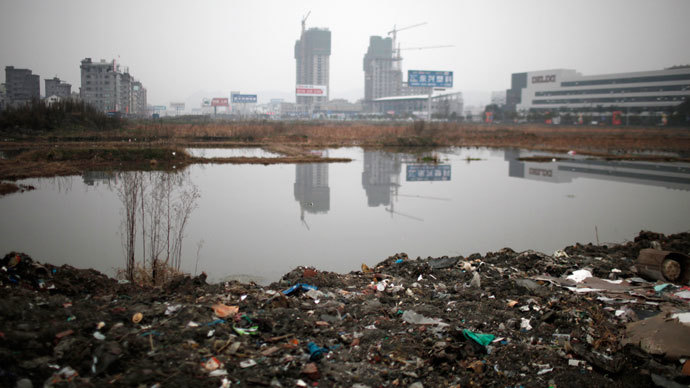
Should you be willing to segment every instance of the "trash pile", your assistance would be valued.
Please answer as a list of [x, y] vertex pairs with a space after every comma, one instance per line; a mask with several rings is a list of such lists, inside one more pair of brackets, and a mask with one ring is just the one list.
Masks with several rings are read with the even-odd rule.
[[112, 279], [95, 271], [40, 264], [22, 253], [8, 253], [0, 264], [0, 385], [9, 387], [126, 386], [160, 387], [173, 386], [359, 387], [514, 386], [572, 387], [687, 386], [690, 382], [690, 291], [686, 274], [690, 277], [690, 232], [668, 236], [642, 231], [631, 243], [603, 246], [575, 244], [550, 255], [533, 251], [517, 252], [507, 248], [481, 256], [411, 259], [401, 252], [373, 266], [362, 264], [362, 270], [343, 275], [300, 266], [269, 286], [234, 282], [207, 284], [204, 276], [177, 278], [163, 288], [146, 288]]

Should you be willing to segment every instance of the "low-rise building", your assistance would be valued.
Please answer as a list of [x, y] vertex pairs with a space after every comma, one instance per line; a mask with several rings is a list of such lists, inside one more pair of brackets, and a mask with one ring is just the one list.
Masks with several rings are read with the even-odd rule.
[[[382, 113], [394, 115], [409, 115], [424, 116], [428, 112], [429, 106], [429, 94], [417, 94], [419, 95], [385, 97], [374, 100], [374, 111], [378, 113]], [[463, 98], [461, 92], [434, 95], [431, 99], [431, 113], [435, 116], [445, 118], [450, 118], [461, 117], [463, 114]]]
[[62, 81], [57, 77], [52, 78], [44, 80], [45, 84], [45, 94], [46, 98], [52, 96], [56, 96], [62, 99], [70, 98], [71, 94], [71, 84], [66, 83]]

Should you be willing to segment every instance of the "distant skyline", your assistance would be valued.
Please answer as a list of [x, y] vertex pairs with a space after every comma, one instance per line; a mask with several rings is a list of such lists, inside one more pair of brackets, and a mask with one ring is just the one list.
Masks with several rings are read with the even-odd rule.
[[328, 28], [333, 33], [330, 76], [331, 98], [343, 98], [353, 101], [363, 97], [364, 79], [362, 60], [372, 35], [385, 36], [394, 26], [403, 27], [423, 22], [427, 24], [397, 34], [401, 47], [455, 45], [451, 48], [403, 51], [403, 72], [410, 69], [449, 70], [454, 72], [455, 91], [466, 92], [466, 105], [473, 105], [485, 92], [487, 104], [490, 91], [508, 89], [511, 73], [556, 68], [570, 68], [587, 75], [652, 70], [690, 63], [687, 39], [690, 35], [690, 0], [529, 1], [321, 1], [131, 1], [109, 2], [97, 0], [60, 1], [2, 0], [0, 4], [0, 53], [3, 83], [5, 66], [28, 68], [41, 76], [42, 94], [45, 79], [56, 76], [72, 85], [72, 90], [78, 92], [80, 84], [79, 62], [84, 58], [116, 60], [147, 88], [149, 104], [168, 105], [172, 100], [200, 104], [200, 97], [229, 96], [230, 92], [258, 93], [260, 103], [278, 97], [294, 102], [295, 69], [294, 44], [300, 35], [302, 17], [310, 11], [306, 26]]

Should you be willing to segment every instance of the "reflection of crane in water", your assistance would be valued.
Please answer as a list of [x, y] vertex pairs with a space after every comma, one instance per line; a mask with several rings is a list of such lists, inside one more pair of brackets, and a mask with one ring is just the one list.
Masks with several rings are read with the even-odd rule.
[[395, 210], [395, 203], [398, 199], [398, 197], [415, 198], [428, 200], [447, 201], [451, 201], [451, 198], [419, 195], [411, 195], [399, 194], [398, 191], [399, 185], [391, 186], [391, 194], [390, 207], [384, 209], [391, 214], [391, 218], [394, 214], [398, 215], [422, 222], [424, 221], [424, 219], [412, 215], [399, 212]]
[[310, 228], [305, 218], [304, 213], [304, 207], [306, 204], [305, 202], [301, 207], [301, 213], [300, 218], [302, 222], [308, 231], [310, 231]]

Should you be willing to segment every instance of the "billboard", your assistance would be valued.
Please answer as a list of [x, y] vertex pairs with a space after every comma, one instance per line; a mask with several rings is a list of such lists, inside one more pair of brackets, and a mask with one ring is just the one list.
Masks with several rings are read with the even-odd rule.
[[203, 98], [202, 101], [202, 107], [207, 107], [211, 106], [211, 100], [208, 98]]
[[326, 96], [327, 94], [327, 85], [296, 85], [296, 96], [315, 96], [313, 97]]
[[414, 181], [450, 181], [451, 175], [451, 165], [440, 165], [418, 164], [407, 165], [406, 176], [406, 180], [411, 182]]
[[171, 102], [170, 105], [171, 108], [175, 110], [184, 110], [185, 108], [185, 103], [181, 102]]
[[255, 94], [232, 94], [231, 99], [232, 97], [232, 103], [256, 103], [257, 101], [257, 95]]
[[408, 86], [413, 87], [428, 87], [449, 88], [453, 87], [453, 71], [430, 71], [408, 70]]
[[155, 111], [164, 111], [166, 110], [166, 106], [156, 105], [151, 108]]
[[211, 106], [215, 107], [220, 106], [225, 106], [225, 107], [229, 106], [228, 99], [229, 98], [213, 98], [211, 101]]

